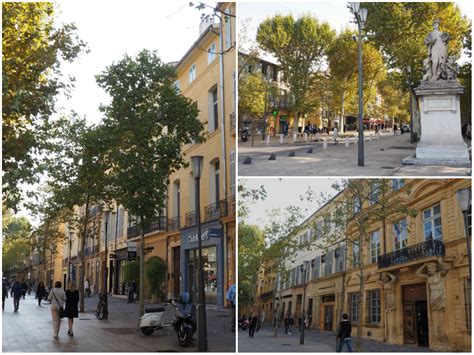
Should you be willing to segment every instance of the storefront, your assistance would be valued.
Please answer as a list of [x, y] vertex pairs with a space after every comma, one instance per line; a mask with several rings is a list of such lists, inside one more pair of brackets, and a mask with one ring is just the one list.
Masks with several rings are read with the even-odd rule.
[[[201, 231], [201, 238], [204, 274], [206, 303], [224, 306], [224, 273], [225, 275], [223, 232], [220, 222], [213, 221], [213, 222], [202, 224]], [[197, 302], [198, 292], [198, 283], [197, 285], [199, 267], [198, 266], [198, 241], [197, 228], [193, 227], [188, 229], [183, 230], [181, 234], [181, 246], [180, 250], [181, 254], [181, 290], [189, 292], [193, 300]], [[209, 229], [212, 229], [210, 234]]]
[[115, 265], [113, 275], [113, 280], [114, 278], [113, 285], [114, 285], [113, 290], [113, 294], [125, 294], [124, 279], [123, 274], [124, 267], [123, 269], [125, 263], [128, 259], [128, 251], [129, 250], [126, 248], [115, 250]]

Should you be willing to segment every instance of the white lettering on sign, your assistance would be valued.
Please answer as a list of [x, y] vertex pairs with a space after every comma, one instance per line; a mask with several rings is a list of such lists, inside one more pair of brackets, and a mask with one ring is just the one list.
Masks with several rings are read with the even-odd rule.
[[[194, 243], [198, 242], [198, 235], [197, 233], [188, 236], [188, 243]], [[208, 230], [201, 235], [201, 241], [204, 241], [209, 239], [209, 237]]]

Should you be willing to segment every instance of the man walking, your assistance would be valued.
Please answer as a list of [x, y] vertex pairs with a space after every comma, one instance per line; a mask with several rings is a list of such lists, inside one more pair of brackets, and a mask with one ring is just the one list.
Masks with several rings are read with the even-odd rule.
[[229, 288], [226, 295], [226, 299], [230, 302], [232, 310], [232, 318], [231, 331], [234, 332], [235, 332], [235, 323], [236, 319], [235, 308], [236, 288], [235, 284], [232, 284]]
[[344, 345], [345, 344], [346, 344], [348, 352], [352, 352], [351, 341], [351, 324], [346, 313], [344, 313], [342, 317], [342, 320], [339, 325], [339, 330], [337, 336], [338, 343], [336, 351], [341, 352]]
[[14, 312], [17, 312], [19, 308], [20, 299], [22, 296], [23, 291], [21, 283], [17, 281], [15, 281], [12, 287], [12, 291], [11, 292], [13, 297], [14, 303]]

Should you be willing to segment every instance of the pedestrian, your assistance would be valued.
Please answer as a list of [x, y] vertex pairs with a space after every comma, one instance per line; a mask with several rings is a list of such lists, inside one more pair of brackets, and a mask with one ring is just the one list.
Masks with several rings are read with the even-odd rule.
[[393, 130], [395, 136], [397, 133], [397, 125], [395, 124], [393, 126]]
[[230, 303], [232, 310], [232, 315], [231, 332], [235, 332], [236, 311], [235, 299], [236, 297], [236, 288], [235, 284], [231, 284], [231, 285], [228, 290], [226, 296], [226, 298]]
[[89, 279], [86, 279], [84, 282], [85, 297], [89, 297], [91, 296], [91, 292], [90, 287]]
[[292, 329], [294, 324], [294, 320], [293, 316], [290, 315], [289, 318], [289, 327], [288, 334], [292, 335], [290, 334], [292, 334]]
[[8, 289], [6, 283], [7, 282], [2, 281], [2, 311], [4, 311], [5, 303], [5, 299], [8, 298]]
[[78, 311], [79, 293], [74, 282], [69, 282], [68, 287], [65, 294], [66, 298], [66, 304], [64, 314], [68, 319], [68, 335], [72, 337], [73, 335], [73, 324], [74, 318], [78, 318]]
[[351, 331], [352, 327], [350, 321], [348, 320], [348, 316], [345, 312], [342, 317], [342, 320], [339, 325], [337, 337], [338, 343], [336, 351], [341, 352], [344, 345], [345, 344], [347, 348], [348, 352], [352, 352], [351, 341]]
[[13, 297], [14, 305], [14, 312], [17, 312], [19, 308], [20, 298], [21, 300], [23, 290], [22, 289], [21, 283], [17, 281], [16, 280], [13, 284], [11, 291], [11, 296]]
[[41, 306], [41, 302], [44, 297], [45, 297], [46, 293], [46, 291], [45, 286], [43, 282], [39, 282], [36, 291], [36, 296], [38, 299], [38, 306]]
[[258, 318], [256, 314], [255, 314], [251, 317], [249, 327], [249, 337], [253, 338], [254, 336], [255, 331], [257, 324]]
[[53, 324], [53, 336], [56, 340], [58, 338], [60, 327], [61, 322], [60, 313], [60, 309], [62, 309], [65, 301], [65, 293], [62, 288], [62, 284], [60, 281], [56, 281], [54, 285], [49, 294], [48, 299], [51, 303], [51, 313]]
[[285, 334], [288, 334], [289, 330], [289, 316], [286, 316], [284, 320]]
[[337, 127], [334, 127], [333, 133], [334, 141], [335, 144], [338, 144], [338, 131]]
[[121, 287], [121, 294], [124, 295], [125, 295], [125, 289], [126, 287], [125, 282], [122, 282]]
[[133, 303], [135, 299], [135, 293], [137, 289], [137, 284], [134, 279], [132, 279], [129, 285], [128, 296], [128, 303]]
[[28, 290], [28, 286], [26, 282], [24, 280], [24, 283], [23, 281], [21, 285], [22, 289], [22, 296], [24, 300], [26, 295], [26, 294]]

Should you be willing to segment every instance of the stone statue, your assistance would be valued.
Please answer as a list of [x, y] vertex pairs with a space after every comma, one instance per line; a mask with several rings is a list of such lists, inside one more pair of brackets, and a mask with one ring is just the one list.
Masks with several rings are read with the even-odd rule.
[[451, 37], [448, 33], [439, 31], [439, 20], [435, 18], [433, 25], [433, 31], [429, 33], [424, 42], [428, 49], [428, 58], [429, 62], [425, 60], [423, 67], [424, 71], [423, 81], [447, 80], [448, 75], [446, 74], [448, 57], [447, 50], [447, 44]]
[[381, 272], [379, 278], [378, 283], [381, 284], [384, 290], [385, 300], [385, 308], [387, 312], [391, 312], [395, 310], [395, 290], [396, 276], [388, 272]]
[[444, 276], [447, 274], [448, 270], [447, 266], [443, 262], [441, 258], [438, 258], [437, 262], [429, 262], [421, 266], [416, 272], [417, 276], [427, 279], [427, 282], [429, 286], [429, 294], [430, 304], [431, 310], [436, 311], [444, 310], [446, 301], [445, 296]]

